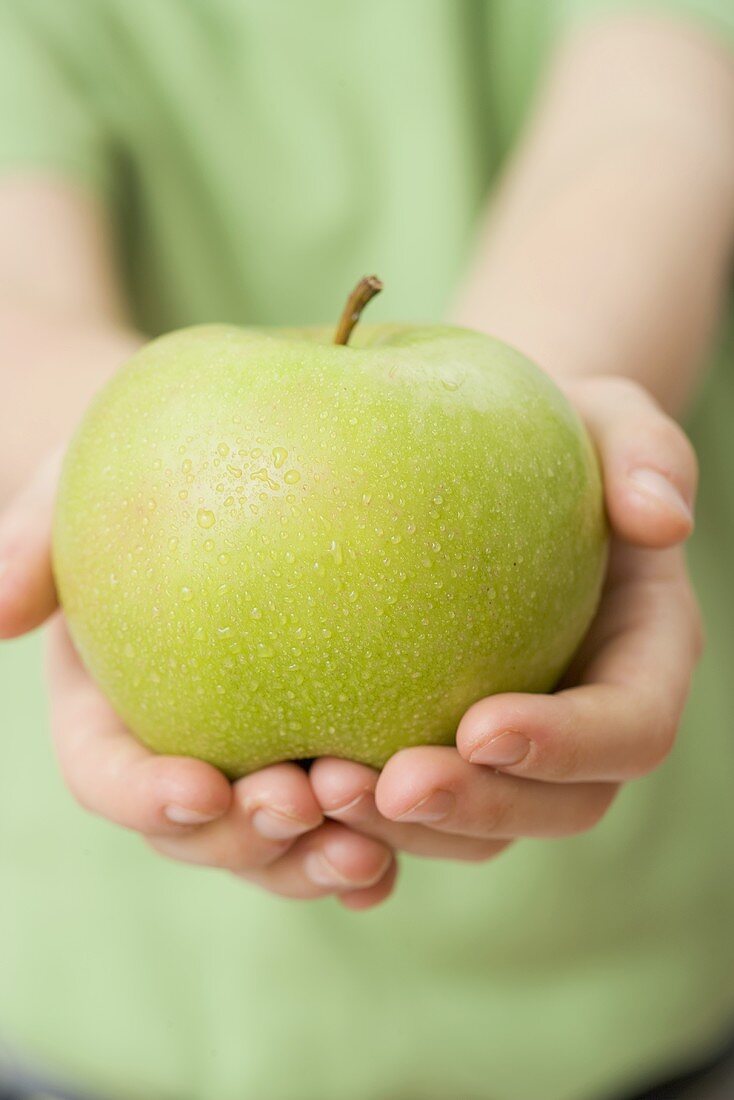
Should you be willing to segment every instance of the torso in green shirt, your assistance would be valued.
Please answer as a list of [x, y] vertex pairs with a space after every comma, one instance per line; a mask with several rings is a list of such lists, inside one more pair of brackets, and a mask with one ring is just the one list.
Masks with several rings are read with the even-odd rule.
[[[69, 1078], [121, 1098], [194, 1100], [580, 1100], [609, 1093], [698, 1055], [734, 1018], [733, 704], [728, 667], [734, 655], [734, 630], [727, 564], [734, 549], [734, 487], [727, 479], [733, 454], [734, 381], [720, 370], [712, 375], [694, 424], [705, 473], [694, 562], [708, 622], [709, 645], [679, 745], [660, 773], [626, 788], [606, 820], [592, 834], [563, 842], [520, 842], [495, 863], [474, 866], [405, 859], [397, 894], [385, 907], [358, 918], [329, 901], [307, 905], [280, 901], [221, 874], [167, 864], [131, 836], [86, 816], [73, 805], [57, 776], [44, 731], [36, 639], [3, 649], [0, 667], [0, 1030], [5, 1042]], [[0, 164], [69, 174], [102, 193], [119, 231], [120, 259], [138, 320], [151, 333], [196, 321], [303, 322], [331, 319], [357, 274], [377, 269], [390, 286], [389, 301], [375, 303], [372, 319], [443, 317], [464, 265], [486, 191], [520, 121], [554, 29], [590, 5], [462, 0], [312, 0], [151, 0], [0, 0]]]

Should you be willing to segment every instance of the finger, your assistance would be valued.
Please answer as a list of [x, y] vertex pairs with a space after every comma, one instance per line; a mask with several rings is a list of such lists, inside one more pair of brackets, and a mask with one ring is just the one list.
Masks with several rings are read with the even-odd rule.
[[0, 638], [16, 637], [35, 628], [51, 615], [57, 604], [51, 566], [51, 529], [56, 488], [58, 479], [59, 457], [54, 455], [39, 471], [33, 481], [9, 503], [0, 519]]
[[232, 802], [227, 813], [218, 820], [187, 835], [151, 839], [151, 846], [158, 852], [181, 862], [214, 867], [240, 873], [268, 866], [284, 855], [298, 837], [318, 828], [322, 821], [322, 814], [311, 789], [307, 774], [295, 764], [278, 764], [243, 778], [234, 785]]
[[367, 766], [336, 758], [321, 758], [312, 765], [310, 773], [311, 784], [324, 813], [356, 831], [380, 840], [397, 850], [424, 857], [477, 862], [493, 858], [507, 847], [507, 841], [491, 840], [442, 833], [423, 825], [396, 822], [387, 819], [377, 809], [374, 796], [380, 774]]
[[581, 685], [549, 695], [504, 694], [482, 700], [470, 708], [459, 724], [455, 741], [463, 759], [529, 778], [558, 782], [621, 781], [644, 775], [660, 764], [671, 750], [701, 644], [698, 614], [685, 574], [680, 551], [652, 551], [624, 548], [624, 566], [615, 562], [600, 616], [586, 641], [577, 672]]
[[373, 886], [367, 888], [344, 893], [339, 896], [340, 904], [353, 911], [364, 911], [378, 905], [388, 898], [394, 889], [398, 868], [394, 859], [380, 881]]
[[387, 846], [373, 839], [356, 833], [335, 822], [326, 822], [318, 829], [297, 841], [289, 851], [269, 867], [258, 871], [246, 872], [243, 877], [274, 893], [297, 899], [314, 899], [334, 894], [347, 895], [377, 886], [390, 873], [394, 863], [393, 854]]
[[431, 828], [474, 837], [496, 838], [569, 836], [589, 829], [599, 821], [613, 800], [615, 789], [612, 784], [553, 784], [512, 777], [467, 763], [454, 748], [430, 746], [403, 750], [388, 761], [378, 781], [375, 799], [380, 812], [391, 819], [429, 824]]
[[574, 402], [581, 412], [597, 445], [602, 463], [608, 514], [615, 532], [624, 539], [636, 545], [659, 548], [673, 545], [687, 538], [693, 527], [692, 513], [697, 481], [697, 465], [693, 448], [681, 428], [660, 409], [644, 389], [625, 379], [612, 378], [577, 384], [572, 393]]
[[49, 627], [47, 660], [51, 708], [51, 731], [62, 774], [72, 794], [84, 808], [120, 825], [147, 833], [170, 832], [212, 821], [226, 812], [231, 802], [231, 788], [224, 776], [208, 764], [188, 758], [155, 756], [130, 734], [86, 673], [73, 648], [60, 614]]

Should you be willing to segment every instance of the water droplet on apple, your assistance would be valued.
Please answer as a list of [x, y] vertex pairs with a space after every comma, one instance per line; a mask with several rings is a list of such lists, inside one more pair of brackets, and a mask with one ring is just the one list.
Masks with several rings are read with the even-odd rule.
[[292, 485], [297, 483], [300, 479], [301, 476], [298, 470], [292, 469], [286, 472], [284, 476], [284, 481], [288, 484]]
[[262, 612], [258, 607], [252, 607], [250, 614], [252, 619], [258, 620], [262, 618]]
[[188, 497], [188, 491], [184, 489], [183, 489], [179, 491], [179, 496], [181, 500], [186, 500]]
[[370, 503], [372, 498], [372, 494], [368, 492], [365, 492], [362, 497], [362, 501], [363, 505], [368, 506]]
[[231, 626], [224, 626], [217, 629], [218, 635], [224, 637], [228, 636], [231, 632]]
[[449, 391], [454, 391], [458, 389], [459, 383], [455, 380], [446, 378], [442, 378], [441, 383], [444, 388]]
[[288, 453], [286, 449], [282, 447], [275, 447], [272, 452], [274, 465], [276, 469], [282, 468], [288, 456]]
[[182, 470], [184, 474], [189, 474], [192, 469], [192, 461], [186, 458], [182, 464]]
[[218, 443], [217, 450], [221, 457], [226, 457], [229, 453], [229, 446], [224, 442]]
[[221, 695], [225, 694], [225, 688], [222, 684], [218, 684], [215, 689], [217, 693]]
[[206, 539], [203, 545], [205, 550], [209, 551], [213, 550], [215, 544], [212, 539]]
[[238, 478], [242, 477], [242, 468], [238, 467], [228, 463], [227, 469], [230, 474], [235, 477]]
[[229, 560], [229, 555], [223, 552], [219, 555], [218, 559], [220, 564], [225, 565]]
[[330, 551], [333, 555], [336, 566], [340, 566], [343, 562], [343, 553], [341, 545], [337, 540], [332, 540], [330, 547]]
[[210, 510], [204, 508], [200, 508], [197, 513], [197, 522], [199, 526], [205, 529], [208, 529], [215, 525], [216, 519], [214, 513]]
[[186, 602], [190, 602], [193, 598], [193, 593], [190, 587], [185, 586], [181, 588], [181, 598]]

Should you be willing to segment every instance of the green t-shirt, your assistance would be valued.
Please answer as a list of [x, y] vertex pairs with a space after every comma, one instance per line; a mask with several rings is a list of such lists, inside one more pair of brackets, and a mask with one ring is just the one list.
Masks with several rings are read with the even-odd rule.
[[[169, 1100], [589, 1100], [671, 1071], [705, 1053], [734, 1021], [734, 766], [733, 623], [729, 573], [734, 547], [734, 486], [726, 478], [733, 452], [734, 378], [713, 370], [693, 424], [704, 470], [693, 563], [708, 623], [709, 644], [677, 749], [659, 773], [627, 786], [601, 826], [569, 841], [519, 842], [497, 861], [481, 866], [403, 859], [399, 890], [384, 907], [357, 917], [330, 900], [307, 905], [276, 899], [221, 873], [174, 865], [150, 853], [138, 838], [82, 813], [64, 790], [47, 741], [37, 637], [2, 648], [0, 661], [0, 1058], [25, 1057], [55, 1074], [114, 1097]], [[498, 165], [517, 132], [548, 46], [563, 26], [605, 4], [451, 0], [0, 0], [0, 166], [63, 173], [101, 193], [119, 230], [120, 258], [139, 323], [152, 332], [204, 320], [268, 323], [333, 319], [356, 275], [377, 269], [390, 289], [371, 309], [371, 318], [437, 319], [444, 313], [467, 258], [476, 219]], [[734, 31], [730, 0], [665, 4]]]

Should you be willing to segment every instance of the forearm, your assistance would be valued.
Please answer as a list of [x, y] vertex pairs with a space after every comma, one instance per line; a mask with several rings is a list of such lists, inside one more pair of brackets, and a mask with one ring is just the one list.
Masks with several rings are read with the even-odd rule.
[[0, 187], [0, 443], [0, 505], [32, 471], [44, 453], [65, 443], [92, 395], [141, 342], [125, 315], [103, 214], [89, 198], [62, 184], [45, 181], [4, 181]]
[[543, 103], [507, 172], [481, 232], [478, 252], [454, 316], [461, 323], [488, 331], [521, 348], [554, 375], [623, 374], [643, 383], [670, 411], [680, 411], [692, 391], [721, 308], [734, 244], [734, 66], [727, 56], [682, 26], [655, 20], [626, 20], [588, 31], [569, 44], [557, 60]]

